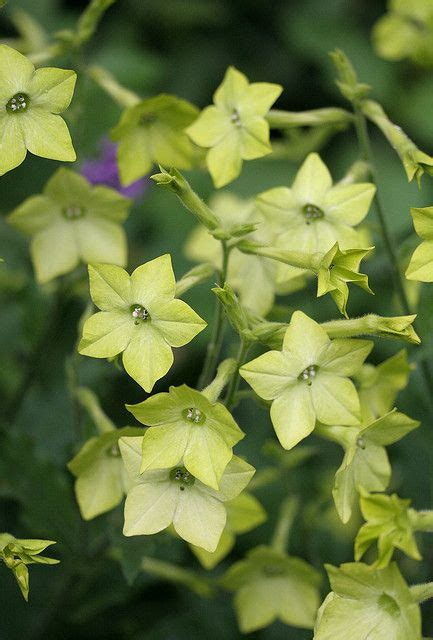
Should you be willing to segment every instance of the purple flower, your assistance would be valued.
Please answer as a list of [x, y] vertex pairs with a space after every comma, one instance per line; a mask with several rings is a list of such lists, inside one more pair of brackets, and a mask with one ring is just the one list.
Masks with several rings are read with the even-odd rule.
[[145, 177], [134, 182], [126, 187], [121, 185], [116, 158], [117, 145], [111, 142], [107, 139], [103, 139], [101, 146], [101, 151], [99, 157], [93, 160], [84, 161], [81, 168], [82, 175], [92, 184], [104, 184], [117, 190], [123, 195], [132, 199], [138, 199], [143, 193], [150, 182], [148, 178]]

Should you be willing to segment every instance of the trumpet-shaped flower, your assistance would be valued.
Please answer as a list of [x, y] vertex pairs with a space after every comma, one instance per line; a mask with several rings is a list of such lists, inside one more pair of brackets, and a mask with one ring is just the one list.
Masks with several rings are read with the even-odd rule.
[[0, 536], [0, 558], [4, 563], [13, 573], [23, 596], [26, 601], [28, 600], [29, 588], [29, 575], [27, 565], [32, 564], [47, 564], [51, 565], [59, 563], [58, 560], [39, 555], [47, 548], [56, 542], [49, 540], [27, 539], [17, 539], [13, 536], [7, 533], [2, 533]]
[[264, 117], [283, 89], [280, 85], [267, 83], [249, 83], [246, 76], [233, 67], [228, 67], [222, 83], [213, 96], [214, 105], [205, 108], [194, 123], [185, 130], [196, 145], [209, 149], [205, 160], [214, 183], [217, 188], [228, 184], [240, 174], [243, 160], [252, 160], [269, 154], [272, 150], [269, 138], [269, 125]]
[[89, 265], [90, 291], [94, 303], [101, 311], [88, 318], [84, 324], [82, 340], [79, 345], [79, 352], [84, 355], [99, 358], [110, 358], [122, 353], [123, 364], [127, 373], [143, 387], [147, 392], [151, 391], [156, 381], [167, 373], [173, 362], [172, 347], [180, 347], [190, 342], [207, 324], [184, 301], [175, 298], [175, 290], [176, 284], [169, 253], [139, 266], [130, 277], [126, 271], [114, 265], [101, 264]]
[[[234, 247], [230, 253], [227, 278], [227, 282], [238, 292], [242, 305], [259, 314], [266, 315], [274, 302], [277, 265], [273, 260], [255, 255], [247, 255]], [[251, 201], [243, 199], [234, 194], [227, 192], [222, 192], [214, 195], [209, 203], [211, 209], [219, 219], [221, 223], [221, 227], [229, 233], [234, 227], [251, 223], [257, 223], [257, 230], [245, 237], [264, 244], [271, 244], [274, 239], [271, 229], [264, 222], [263, 217]], [[222, 250], [221, 243], [209, 233], [203, 226], [199, 225], [192, 232], [187, 240], [185, 251], [186, 256], [192, 260], [199, 262], [210, 262], [220, 269], [222, 265]], [[257, 297], [257, 290], [261, 291], [261, 295]], [[255, 282], [255, 286], [251, 288], [251, 282]]]
[[361, 489], [360, 504], [361, 511], [366, 523], [359, 529], [355, 542], [355, 558], [358, 562], [374, 542], [377, 542], [378, 556], [374, 566], [381, 567], [387, 566], [392, 558], [394, 549], [399, 549], [415, 560], [422, 560], [414, 536], [415, 531], [411, 517], [413, 510], [409, 508], [411, 501], [401, 499], [395, 494], [390, 496], [383, 494], [371, 494]]
[[360, 405], [355, 387], [348, 376], [354, 375], [360, 367], [371, 350], [373, 344], [369, 341], [354, 339], [341, 339], [331, 340], [324, 329], [317, 323], [300, 311], [295, 311], [285, 334], [282, 351], [269, 351], [243, 366], [239, 372], [261, 398], [272, 401], [270, 412], [272, 422], [280, 442], [284, 448], [290, 449], [312, 432], [317, 420], [325, 424], [332, 425], [339, 423], [347, 425], [357, 425], [360, 419]]
[[226, 510], [223, 503], [238, 496], [247, 485], [255, 471], [253, 467], [234, 455], [221, 478], [219, 491], [212, 489], [193, 476], [180, 461], [172, 469], [152, 470], [140, 474], [142, 455], [142, 438], [134, 437], [120, 439], [121, 454], [133, 484], [128, 493], [125, 505], [125, 516], [124, 535], [128, 536], [153, 534], [163, 530], [172, 524], [177, 534], [186, 541], [211, 552], [215, 551], [226, 523]]
[[136, 405], [126, 405], [128, 410], [142, 423], [149, 426], [144, 435], [142, 457], [141, 472], [153, 469], [160, 469], [173, 467], [181, 460], [188, 471], [200, 481], [215, 489], [219, 489], [219, 484], [224, 471], [233, 456], [232, 447], [244, 437], [229, 411], [220, 403], [211, 403], [203, 393], [183, 385], [179, 387], [170, 387], [169, 392], [157, 394]]
[[195, 150], [184, 129], [196, 119], [198, 111], [192, 104], [175, 96], [164, 94], [143, 100], [125, 110], [119, 122], [110, 132], [112, 140], [118, 142], [117, 159], [119, 167], [120, 178], [122, 185], [128, 185], [148, 174], [153, 165], [174, 166], [180, 169], [191, 167], [195, 156]]
[[328, 565], [326, 567], [330, 580], [332, 591], [325, 599], [320, 609], [316, 622], [314, 640], [351, 640], [421, 640], [421, 616], [418, 602], [402, 576], [395, 562], [384, 569], [373, 569], [369, 566], [361, 563], [347, 563], [338, 568]]
[[405, 274], [408, 280], [415, 280], [425, 282], [433, 282], [433, 207], [426, 207], [422, 208], [411, 208], [411, 213], [416, 233], [423, 240], [420, 245], [416, 248], [411, 258]]
[[11, 225], [24, 233], [31, 235], [31, 254], [38, 282], [43, 283], [71, 271], [81, 262], [106, 262], [124, 266], [127, 259], [127, 247], [126, 236], [121, 224], [127, 217], [131, 201], [120, 194], [115, 190], [101, 185], [93, 187], [84, 177], [67, 168], [59, 168], [48, 181], [42, 194], [28, 198], [10, 214], [8, 220]]
[[[354, 228], [362, 222], [368, 213], [375, 191], [375, 185], [368, 183], [342, 184], [333, 185], [331, 176], [326, 166], [317, 153], [310, 153], [299, 170], [291, 187], [276, 187], [257, 195], [256, 204], [267, 220], [279, 231], [277, 246], [283, 249], [290, 249], [311, 254], [328, 252], [337, 241], [341, 249], [352, 249], [362, 247], [364, 243], [361, 234]], [[277, 280], [278, 284], [298, 275], [302, 272], [297, 268], [280, 265]]]
[[290, 556], [265, 546], [259, 546], [249, 552], [246, 559], [235, 563], [222, 578], [221, 582], [224, 587], [235, 592], [234, 603], [240, 628], [243, 633], [249, 633], [267, 626], [277, 619], [291, 626], [312, 629], [320, 601], [319, 588], [321, 579], [317, 571], [302, 559]]
[[72, 100], [76, 79], [75, 71], [53, 68], [41, 68], [36, 70], [30, 60], [17, 51], [6, 45], [0, 45], [0, 176], [20, 165], [24, 160], [28, 150], [35, 155], [61, 161], [74, 161], [76, 157], [67, 125], [59, 114], [66, 110]]

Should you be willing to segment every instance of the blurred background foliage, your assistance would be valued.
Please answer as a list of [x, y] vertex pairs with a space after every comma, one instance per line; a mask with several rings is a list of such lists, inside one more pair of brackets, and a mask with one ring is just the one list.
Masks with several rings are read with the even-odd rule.
[[[34, 284], [26, 239], [1, 222], [0, 253], [6, 261], [0, 272], [0, 392], [5, 409], [0, 458], [0, 528], [20, 537], [50, 538], [59, 541], [53, 552], [62, 562], [54, 568], [31, 567], [30, 606], [25, 605], [9, 571], [0, 571], [1, 608], [0, 637], [9, 640], [145, 639], [240, 638], [229, 594], [218, 592], [214, 598], [200, 598], [185, 585], [166, 582], [141, 570], [142, 555], [172, 561], [206, 575], [185, 544], [165, 533], [148, 538], [122, 538], [122, 507], [89, 523], [82, 522], [74, 499], [72, 479], [65, 466], [93, 427], [67, 391], [74, 379], [96, 391], [105, 410], [119, 427], [133, 422], [123, 405], [145, 399], [142, 389], [109, 362], [73, 356], [79, 319], [86, 306], [85, 269], [79, 271], [74, 295], [63, 294], [64, 285], [39, 287]], [[277, 106], [290, 111], [344, 104], [337, 89], [328, 52], [338, 46], [346, 51], [358, 70], [360, 78], [374, 86], [373, 95], [426, 153], [433, 151], [433, 88], [431, 70], [418, 68], [409, 62], [387, 62], [377, 57], [371, 43], [371, 27], [386, 10], [385, 1], [341, 0], [119, 0], [108, 12], [82, 60], [58, 60], [65, 66], [94, 62], [107, 68], [125, 85], [146, 97], [163, 91], [178, 94], [202, 107], [208, 104], [229, 63], [235, 65], [253, 81], [279, 82], [285, 88]], [[352, 560], [352, 540], [360, 521], [357, 515], [345, 528], [339, 523], [331, 498], [332, 477], [343, 456], [338, 447], [311, 439], [301, 453], [286, 454], [264, 443], [275, 438], [266, 410], [244, 401], [236, 410], [236, 418], [248, 435], [236, 450], [260, 469], [277, 463], [283, 467], [280, 480], [255, 492], [268, 512], [268, 522], [238, 539], [230, 560], [238, 559], [253, 545], [270, 540], [280, 500], [288, 493], [299, 495], [301, 505], [290, 540], [290, 553], [299, 554], [321, 570], [323, 562], [337, 563]], [[129, 268], [170, 251], [178, 278], [190, 267], [182, 247], [195, 222], [171, 194], [150, 185], [136, 204], [126, 225], [130, 248]], [[422, 421], [423, 427], [389, 449], [394, 469], [392, 489], [413, 500], [415, 508], [432, 508], [432, 400], [426, 393], [420, 376], [415, 370], [408, 389], [399, 397], [399, 409]], [[414, 184], [408, 185], [400, 162], [378, 132], [374, 131], [374, 151], [387, 212], [405, 262], [415, 244], [408, 207], [432, 204], [433, 182], [425, 176], [421, 192]], [[91, 81], [80, 75], [73, 106], [66, 115], [80, 162], [98, 154], [102, 140], [119, 116], [119, 108]], [[17, 37], [12, 14], [21, 8], [30, 13], [49, 32], [71, 27], [86, 4], [85, 0], [11, 0], [0, 15], [0, 37], [8, 42]], [[376, 297], [353, 290], [349, 307], [352, 317], [371, 310], [389, 316], [400, 312], [392, 295], [391, 276], [373, 214], [367, 219], [378, 251], [366, 266]], [[267, 159], [246, 163], [242, 175], [229, 188], [241, 195], [254, 195], [270, 187], [289, 184], [306, 151], [294, 142], [288, 159]], [[0, 207], [3, 216], [30, 195], [39, 192], [57, 165], [51, 161], [30, 156], [22, 166], [2, 177]], [[195, 386], [210, 333], [209, 327], [188, 347], [178, 350], [174, 368], [156, 387], [156, 391], [184, 382]], [[337, 316], [334, 306], [326, 300], [315, 301], [312, 285], [287, 299], [280, 298], [273, 317], [287, 321], [293, 308], [301, 308], [319, 321]], [[425, 285], [409, 292], [414, 300], [419, 295], [419, 330], [424, 339], [421, 348], [411, 350], [411, 361], [433, 356], [433, 286]], [[343, 131], [322, 144], [321, 153], [337, 180], [357, 155], [355, 136]], [[401, 558], [401, 568], [410, 583], [433, 579], [433, 547], [422, 540], [423, 563]], [[214, 301], [208, 283], [188, 292], [186, 299], [204, 318], [211, 320]], [[278, 623], [249, 637], [262, 640], [311, 638], [311, 632], [298, 631]], [[378, 340], [372, 360], [377, 363], [402, 347], [397, 343]], [[210, 176], [193, 172], [189, 177], [201, 196], [212, 195]], [[433, 635], [433, 608], [424, 607], [425, 635]], [[218, 575], [230, 565], [227, 559], [211, 575]], [[231, 353], [228, 335], [225, 353]]]

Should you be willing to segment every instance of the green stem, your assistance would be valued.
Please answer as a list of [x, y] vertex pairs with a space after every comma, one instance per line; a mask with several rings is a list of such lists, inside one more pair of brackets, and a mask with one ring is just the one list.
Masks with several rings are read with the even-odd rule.
[[[217, 298], [216, 301], [214, 321], [213, 331], [210, 343], [208, 344], [206, 356], [202, 371], [198, 384], [198, 388], [202, 389], [207, 386], [212, 379], [217, 365], [223, 341], [224, 333], [224, 311], [223, 306]], [[221, 241], [222, 253], [222, 264], [219, 281], [221, 288], [226, 284], [230, 249], [225, 241]]]
[[330, 107], [298, 112], [294, 112], [279, 110], [270, 110], [266, 117], [270, 127], [276, 129], [280, 129], [307, 126], [320, 126], [332, 124], [347, 124], [353, 121], [353, 115], [345, 109]]
[[[366, 118], [359, 104], [354, 103], [355, 119], [355, 125], [360, 149], [363, 157], [369, 164], [371, 177], [376, 186], [375, 203], [385, 247], [387, 251], [391, 265], [392, 275], [394, 281], [396, 293], [399, 299], [402, 308], [405, 314], [410, 315], [411, 310], [404, 286], [403, 279], [399, 267], [397, 247], [395, 240], [387, 220], [384, 208], [378, 188], [379, 184], [368, 132]], [[430, 398], [433, 394], [433, 379], [427, 362], [423, 359], [421, 366], [424, 379]]]
[[297, 497], [291, 496], [284, 500], [281, 506], [277, 522], [272, 539], [271, 546], [278, 552], [286, 554], [289, 536], [297, 510], [299, 505], [299, 501]]
[[250, 346], [250, 342], [243, 339], [242, 338], [239, 347], [238, 354], [236, 360], [236, 366], [230, 381], [224, 403], [226, 407], [230, 410], [232, 409], [235, 403], [235, 398], [239, 383], [239, 370], [244, 362]]

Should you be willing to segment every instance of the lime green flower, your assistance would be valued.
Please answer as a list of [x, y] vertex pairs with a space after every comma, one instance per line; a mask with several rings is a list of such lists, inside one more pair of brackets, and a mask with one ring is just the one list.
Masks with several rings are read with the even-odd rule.
[[423, 208], [411, 208], [411, 213], [416, 233], [423, 241], [415, 250], [411, 258], [405, 274], [408, 280], [415, 280], [423, 282], [433, 282], [433, 207], [425, 207]]
[[[368, 213], [375, 191], [375, 185], [368, 183], [342, 184], [333, 185], [331, 176], [326, 166], [317, 153], [310, 153], [299, 170], [291, 187], [276, 187], [258, 195], [256, 199], [257, 206], [272, 226], [278, 231], [277, 246], [283, 249], [290, 249], [311, 254], [328, 252], [338, 242], [341, 249], [353, 249], [363, 247], [362, 235], [354, 228], [362, 222]], [[281, 283], [301, 273], [299, 269], [280, 265], [276, 282]]]
[[244, 492], [235, 498], [225, 503], [225, 507], [227, 512], [227, 520], [216, 550], [212, 553], [194, 545], [190, 545], [192, 551], [204, 568], [208, 570], [212, 569], [218, 564], [228, 555], [235, 545], [236, 536], [240, 534], [247, 533], [261, 524], [266, 520], [266, 513], [258, 500], [252, 495], [246, 492]]
[[154, 164], [174, 166], [180, 169], [186, 169], [191, 167], [195, 156], [195, 150], [190, 140], [183, 130], [194, 121], [199, 111], [192, 104], [175, 96], [163, 94], [154, 97], [143, 100], [125, 110], [119, 122], [110, 132], [111, 138], [119, 143], [117, 155], [120, 178], [123, 185], [129, 185], [149, 172]]
[[222, 578], [221, 585], [236, 592], [234, 602], [241, 633], [249, 633], [267, 626], [277, 619], [291, 626], [312, 629], [320, 601], [319, 588], [321, 579], [317, 571], [302, 559], [290, 556], [265, 546], [259, 546], [248, 553], [246, 559], [235, 563]]
[[395, 563], [384, 569], [373, 569], [369, 566], [361, 563], [347, 563], [338, 568], [328, 565], [326, 567], [331, 585], [332, 591], [325, 599], [320, 609], [316, 622], [314, 640], [351, 640], [421, 640], [421, 618], [419, 605]]
[[0, 536], [0, 558], [4, 563], [13, 573], [24, 598], [27, 602], [29, 591], [29, 575], [27, 565], [32, 564], [59, 564], [58, 560], [39, 555], [48, 547], [56, 543], [50, 540], [26, 539], [17, 539], [13, 536], [7, 533], [2, 533]]
[[87, 319], [83, 327], [83, 336], [79, 346], [79, 352], [83, 355], [99, 358], [110, 358], [122, 353], [123, 364], [127, 373], [143, 387], [147, 392], [151, 391], [156, 381], [167, 373], [173, 362], [172, 347], [180, 347], [190, 342], [207, 324], [184, 301], [174, 298], [176, 284], [169, 253], [139, 266], [130, 277], [126, 271], [114, 265], [101, 264], [89, 265], [90, 291], [94, 303], [101, 311]]
[[407, 357], [407, 353], [404, 349], [376, 366], [366, 362], [354, 377], [356, 382], [361, 405], [362, 423], [367, 424], [382, 416], [393, 408], [398, 392], [405, 388], [408, 382], [409, 376], [413, 366], [409, 364]]
[[333, 492], [334, 501], [341, 520], [345, 523], [351, 518], [353, 504], [361, 487], [369, 492], [383, 491], [388, 487], [391, 476], [391, 468], [385, 447], [398, 441], [413, 430], [418, 427], [420, 423], [404, 414], [394, 410], [368, 424], [357, 427], [329, 427], [330, 438], [333, 432], [337, 441], [344, 447], [345, 453], [342, 463], [336, 474]]
[[317, 420], [328, 425], [340, 424], [355, 425], [359, 423], [360, 415], [359, 399], [354, 385], [349, 378], [359, 369], [372, 348], [372, 342], [355, 339], [343, 339], [331, 340], [323, 329], [317, 323], [300, 311], [295, 311], [285, 334], [282, 351], [269, 351], [243, 366], [239, 372], [261, 398], [272, 401], [270, 412], [272, 422], [281, 444], [285, 449], [290, 449], [312, 432]]
[[[242, 305], [259, 314], [266, 315], [272, 307], [275, 295], [275, 283], [277, 264], [273, 260], [254, 255], [247, 255], [234, 247], [230, 253], [227, 281], [239, 295]], [[263, 244], [272, 244], [274, 240], [274, 235], [269, 225], [264, 224], [264, 218], [254, 206], [253, 202], [242, 198], [230, 192], [221, 192], [214, 195], [209, 202], [209, 206], [219, 219], [221, 228], [229, 233], [234, 227], [250, 223], [257, 224], [257, 230], [245, 237]], [[185, 245], [185, 254], [189, 259], [199, 262], [211, 262], [220, 270], [222, 266], [222, 250], [221, 243], [209, 233], [201, 224], [194, 228]], [[250, 286], [252, 282], [256, 283], [254, 287]], [[259, 289], [261, 296], [256, 296]]]
[[415, 560], [422, 560], [414, 536], [414, 527], [411, 518], [410, 500], [402, 500], [395, 494], [390, 496], [383, 494], [371, 494], [361, 489], [360, 506], [363, 517], [367, 522], [360, 528], [355, 541], [355, 559], [359, 561], [373, 543], [377, 541], [378, 555], [375, 567], [384, 567], [388, 565], [392, 558], [395, 547], [399, 549]]
[[222, 83], [213, 95], [214, 105], [206, 107], [195, 122], [187, 128], [186, 132], [196, 144], [209, 149], [206, 158], [208, 168], [216, 187], [222, 187], [233, 180], [240, 174], [243, 160], [252, 160], [269, 154], [272, 150], [269, 139], [269, 126], [265, 117], [270, 108], [281, 93], [282, 89], [280, 85], [265, 83], [249, 83], [247, 77], [233, 67], [228, 67]]
[[142, 423], [149, 426], [144, 435], [142, 456], [141, 472], [153, 469], [163, 469], [173, 467], [181, 460], [188, 471], [196, 478], [214, 489], [218, 489], [222, 475], [233, 455], [232, 449], [244, 436], [228, 410], [220, 403], [211, 403], [204, 394], [185, 385], [178, 387], [170, 387], [169, 393], [159, 393], [136, 405], [126, 405], [127, 409]]
[[1, 151], [0, 156], [0, 176], [20, 165], [25, 159], [27, 150], [36, 155], [46, 158], [63, 161], [74, 161], [76, 157], [67, 126], [59, 114], [66, 110], [72, 100], [76, 79], [75, 71], [52, 68], [41, 68], [36, 70], [28, 58], [6, 45], [0, 45], [0, 100], [2, 104], [0, 120]]
[[31, 255], [38, 282], [43, 283], [71, 271], [81, 262], [105, 262], [125, 266], [127, 258], [127, 245], [126, 236], [121, 224], [127, 217], [131, 201], [120, 194], [115, 190], [101, 185], [93, 186], [82, 176], [66, 168], [59, 168], [47, 182], [42, 194], [28, 198], [10, 214], [8, 221], [15, 228], [31, 236]]
[[133, 483], [128, 493], [125, 505], [125, 516], [124, 535], [128, 536], [153, 534], [163, 530], [172, 524], [177, 534], [186, 541], [214, 553], [226, 523], [226, 510], [223, 503], [238, 496], [249, 482], [255, 471], [253, 467], [234, 455], [221, 478], [219, 491], [213, 490], [189, 473], [180, 459], [172, 469], [151, 470], [140, 473], [142, 457], [142, 437], [123, 438], [119, 441], [122, 457]]
[[376, 22], [372, 32], [373, 42], [379, 56], [394, 61], [410, 58], [416, 64], [427, 67], [433, 65], [433, 6], [430, 0], [388, 0], [389, 11]]

